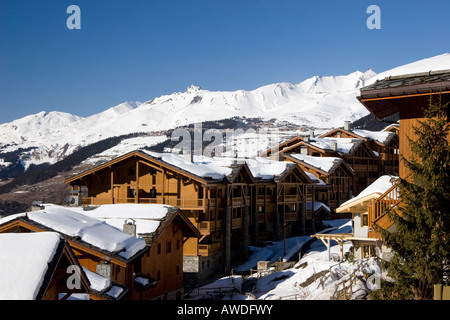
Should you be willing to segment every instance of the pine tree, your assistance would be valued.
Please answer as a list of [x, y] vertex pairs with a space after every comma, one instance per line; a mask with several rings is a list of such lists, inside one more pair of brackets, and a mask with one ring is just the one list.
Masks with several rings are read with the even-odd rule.
[[442, 105], [441, 98], [434, 101], [430, 98], [428, 109], [424, 109], [425, 121], [419, 121], [419, 126], [413, 128], [416, 138], [408, 139], [411, 150], [411, 160], [401, 157], [406, 167], [411, 172], [410, 179], [399, 179], [399, 192], [401, 196], [401, 201], [397, 209], [387, 210], [387, 215], [394, 223], [396, 231], [390, 232], [377, 227], [385, 242], [386, 246], [392, 249], [392, 258], [385, 264], [390, 280], [382, 282], [381, 289], [375, 293], [374, 298], [395, 299], [431, 299], [433, 295], [433, 285], [440, 283], [446, 285], [450, 284], [449, 266], [450, 262], [450, 148], [448, 139], [450, 132], [450, 126], [447, 119], [448, 109], [448, 104]]

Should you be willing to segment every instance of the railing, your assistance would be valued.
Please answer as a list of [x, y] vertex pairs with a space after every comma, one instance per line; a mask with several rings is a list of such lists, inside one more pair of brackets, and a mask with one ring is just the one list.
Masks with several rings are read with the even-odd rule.
[[297, 221], [298, 219], [298, 213], [296, 212], [288, 212], [284, 214], [284, 217], [285, 221]]
[[286, 202], [284, 203], [291, 202], [297, 202], [301, 201], [301, 196], [299, 195], [279, 195], [278, 197], [278, 201], [281, 202]]
[[[399, 205], [401, 198], [399, 190], [399, 186], [400, 182], [396, 182], [392, 187], [374, 201], [372, 205], [368, 207], [369, 225], [378, 220], [386, 214], [387, 209], [393, 209]], [[409, 180], [411, 177], [411, 173], [405, 176], [404, 180]]]
[[220, 252], [222, 248], [222, 244], [220, 243], [213, 243], [211, 244], [199, 244], [198, 247], [198, 254], [202, 256], [207, 256], [211, 255], [215, 253], [219, 253]]
[[205, 233], [208, 234], [212, 232], [213, 231], [220, 229], [222, 225], [222, 221], [218, 220], [220, 221], [202, 221], [198, 223], [198, 229], [201, 233]]

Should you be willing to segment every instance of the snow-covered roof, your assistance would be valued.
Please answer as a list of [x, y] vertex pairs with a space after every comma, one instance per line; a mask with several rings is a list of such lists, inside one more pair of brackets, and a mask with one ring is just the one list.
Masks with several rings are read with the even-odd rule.
[[307, 176], [314, 182], [316, 182], [316, 185], [326, 185], [326, 183], [322, 180], [317, 177], [313, 174], [309, 172], [305, 171], [304, 171]]
[[253, 177], [257, 179], [274, 179], [275, 177], [283, 174], [289, 166], [290, 162], [285, 162], [272, 160], [268, 158], [260, 157], [253, 158], [249, 159], [243, 158], [217, 157], [207, 158], [209, 157], [201, 157], [203, 163], [209, 163], [214, 164], [218, 166], [223, 166], [228, 167], [232, 165], [236, 161], [239, 163], [246, 163]]
[[307, 201], [307, 210], [310, 211], [312, 210], [314, 203], [314, 211], [317, 211], [323, 208], [329, 212], [331, 213], [331, 209], [325, 204], [321, 202], [316, 201], [314, 202], [309, 201], [308, 203]]
[[387, 191], [389, 189], [396, 183], [393, 181], [399, 177], [387, 175], [383, 175], [376, 180], [371, 184], [363, 190], [355, 197], [346, 201], [346, 202], [342, 203], [340, 207], [342, 207], [357, 201], [361, 199], [370, 195], [375, 194], [381, 195]]
[[[28, 219], [67, 236], [76, 238], [90, 245], [117, 255], [122, 258], [129, 259], [145, 248], [146, 244], [144, 239], [138, 238], [127, 234], [103, 221], [93, 218], [69, 208], [51, 204], [45, 204], [45, 208], [41, 210], [25, 213]], [[9, 218], [23, 217], [25, 214], [21, 214]], [[0, 225], [8, 221], [4, 219], [0, 219]]]
[[61, 240], [62, 240], [59, 234], [55, 232], [41, 232], [37, 233], [6, 233], [0, 234], [0, 300], [35, 300], [43, 284], [49, 265], [54, 258]]
[[159, 153], [146, 150], [139, 150], [139, 151], [173, 166], [202, 178], [208, 178], [216, 180], [222, 180], [232, 173], [232, 168], [227, 167], [223, 166], [217, 165], [211, 161], [208, 161], [207, 157], [200, 157], [194, 156], [193, 162], [188, 161], [181, 155], [176, 154], [172, 153]]
[[390, 141], [391, 138], [394, 137], [395, 133], [387, 131], [374, 131], [358, 129], [353, 129], [352, 132], [359, 136], [379, 142], [382, 144], [385, 144]]
[[310, 140], [309, 144], [324, 150], [333, 150], [332, 144], [335, 143], [336, 145], [336, 151], [340, 153], [347, 154], [351, 154], [356, 147], [363, 141], [362, 139], [348, 138], [343, 138], [327, 137], [321, 138], [317, 137]]
[[300, 154], [289, 154], [289, 156], [306, 164], [312, 166], [325, 172], [328, 174], [332, 172], [343, 160], [342, 158], [334, 157], [322, 157], [312, 156]]
[[68, 209], [78, 212], [90, 217], [103, 221], [112, 226], [120, 230], [122, 229], [125, 222], [130, 219], [134, 220], [136, 227], [136, 232], [137, 236], [145, 234], [150, 234], [155, 232], [159, 226], [161, 222], [167, 215], [170, 210], [176, 208], [171, 206], [162, 204], [106, 204], [104, 205], [96, 206], [89, 208], [91, 210], [85, 210], [81, 207], [69, 207]]
[[193, 162], [188, 161], [181, 155], [170, 153], [160, 153], [143, 150], [139, 150], [151, 156], [185, 171], [189, 172], [197, 176], [204, 178], [211, 178], [217, 180], [222, 180], [231, 175], [233, 170], [232, 166], [236, 163], [241, 164], [246, 163], [253, 177], [259, 179], [272, 179], [276, 176], [278, 176], [285, 172], [290, 162], [282, 162], [260, 157], [250, 159], [225, 157], [211, 157], [194, 155]]

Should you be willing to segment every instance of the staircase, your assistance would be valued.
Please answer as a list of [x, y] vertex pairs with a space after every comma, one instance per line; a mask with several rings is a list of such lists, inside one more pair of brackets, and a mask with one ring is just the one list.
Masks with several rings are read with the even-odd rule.
[[[379, 226], [384, 229], [388, 228], [394, 223], [386, 216], [387, 209], [395, 210], [399, 205], [401, 203], [401, 199], [399, 190], [399, 186], [400, 182], [397, 182], [389, 189], [383, 194], [374, 201], [368, 208], [369, 225], [377, 224]], [[411, 172], [403, 179], [408, 180], [412, 179], [411, 178]]]

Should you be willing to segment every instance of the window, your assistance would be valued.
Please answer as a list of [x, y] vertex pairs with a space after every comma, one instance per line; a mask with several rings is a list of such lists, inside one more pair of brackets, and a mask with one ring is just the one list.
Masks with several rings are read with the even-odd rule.
[[178, 265], [176, 265], [176, 275], [179, 275], [180, 273], [180, 266]]
[[159, 242], [157, 245], [157, 254], [161, 254], [161, 245]]
[[365, 213], [363, 215], [362, 213], [361, 220], [361, 226], [368, 226], [368, 215], [369, 214]]
[[362, 250], [361, 255], [362, 253], [362, 258], [365, 258], [372, 257], [376, 256], [376, 252], [375, 247], [374, 245], [364, 244], [362, 246]]
[[171, 253], [171, 242], [169, 241], [167, 241], [166, 246], [166, 253]]

